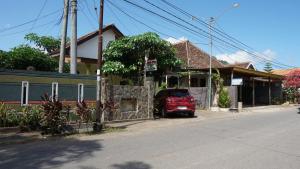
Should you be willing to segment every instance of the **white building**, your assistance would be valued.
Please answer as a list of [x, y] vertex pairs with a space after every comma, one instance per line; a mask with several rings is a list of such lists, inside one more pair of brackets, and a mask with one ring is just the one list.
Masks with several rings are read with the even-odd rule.
[[[98, 42], [98, 34], [99, 30], [92, 32], [85, 35], [81, 37], [77, 40], [77, 46], [78, 44], [77, 51], [77, 73], [80, 74], [88, 74], [86, 75], [96, 74], [97, 64]], [[113, 24], [112, 24], [105, 26], [103, 29], [103, 49], [107, 48], [108, 43], [124, 36], [120, 30]], [[66, 50], [65, 62], [69, 63], [70, 61], [70, 47], [67, 43]], [[52, 54], [53, 57], [59, 57], [59, 51], [57, 51], [53, 53]]]

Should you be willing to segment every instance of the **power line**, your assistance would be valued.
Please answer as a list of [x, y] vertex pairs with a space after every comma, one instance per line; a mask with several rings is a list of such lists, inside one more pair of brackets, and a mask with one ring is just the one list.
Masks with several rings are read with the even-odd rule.
[[33, 23], [31, 29], [30, 27], [30, 31], [33, 29], [36, 23], [43, 11], [46, 5], [47, 1], [48, 0], [45, 0], [42, 6], [42, 7], [39, 12], [34, 22]]
[[[78, 11], [82, 13], [87, 20], [90, 25], [93, 29], [97, 29], [97, 28], [94, 24], [94, 23], [86, 13], [85, 14], [84, 8], [81, 3], [78, 3], [79, 10]], [[79, 2], [81, 2], [80, 0]]]
[[[154, 7], [159, 9], [181, 21], [197, 29], [203, 33], [206, 35], [204, 35], [200, 33], [201, 35], [207, 37], [205, 38], [209, 38], [209, 36], [211, 36], [219, 41], [223, 43], [225, 43], [233, 47], [243, 51], [251, 55], [256, 58], [260, 58], [266, 60], [267, 62], [271, 62], [275, 65], [276, 63], [278, 67], [282, 67], [283, 66], [287, 67], [291, 67], [288, 65], [282, 64], [277, 62], [271, 61], [267, 59], [260, 55], [257, 55], [258, 52], [252, 53], [250, 51], [243, 49], [239, 47], [234, 44], [228, 42], [223, 39], [220, 38], [214, 35], [212, 35], [206, 31], [192, 24], [181, 18], [177, 16], [172, 13], [169, 12], [164, 9], [163, 9], [156, 5], [146, 0], [143, 0], [147, 3]], [[147, 11], [153, 13], [157, 15], [160, 15], [156, 13], [141, 6], [128, 1], [129, 0], [122, 0], [133, 5], [137, 7]], [[177, 21], [176, 23], [178, 24]], [[166, 18], [165, 16], [164, 18]], [[174, 20], [173, 22], [175, 22]], [[283, 65], [281, 66], [279, 65]], [[199, 32], [198, 33], [199, 35]]]
[[97, 17], [96, 19], [95, 15], [92, 14], [89, 4], [87, 1], [88, 0], [83, 0], [86, 6], [91, 17], [93, 17], [93, 19], [97, 20]]
[[52, 15], [53, 15], [59, 12], [59, 10], [57, 10], [55, 11], [50, 13], [42, 16], [37, 19], [30, 20], [18, 25], [13, 26], [8, 28], [1, 29], [0, 32], [0, 33], [8, 31], [22, 26], [27, 25], [31, 23], [37, 21], [35, 20], [40, 20]]
[[127, 28], [126, 24], [123, 24], [123, 23], [119, 18], [117, 15], [110, 6], [110, 3], [108, 3], [107, 6], [110, 10], [119, 23], [130, 33], [132, 34], [132, 33], [128, 27]]
[[[21, 33], [26, 32], [32, 29], [30, 28], [31, 29], [27, 29], [15, 32], [5, 34], [1, 34], [0, 36], [3, 37], [7, 36], [11, 36]], [[38, 25], [33, 28], [34, 29], [46, 26], [56, 22], [57, 20], [56, 18], [55, 20], [51, 20], [51, 21], [44, 24]]]
[[167, 36], [174, 38], [176, 38], [172, 36], [164, 33], [152, 27], [137, 19], [132, 16], [126, 12], [116, 5], [111, 2], [112, 1], [107, 0], [108, 4], [109, 3], [121, 12], [133, 20], [141, 24], [154, 31], [162, 35]]
[[[254, 49], [248, 45], [227, 34], [223, 31], [220, 30], [216, 28], [213, 28], [212, 31], [213, 31], [219, 35], [228, 39], [236, 44], [240, 44], [247, 48], [255, 51], [255, 49]], [[182, 13], [186, 15], [187, 16], [191, 17], [203, 25], [207, 26], [208, 28], [209, 24], [199, 19], [193, 15], [185, 11], [165, 0], [160, 0], [165, 3]], [[280, 62], [275, 60], [276, 61], [271, 61], [268, 56], [262, 53], [256, 52], [254, 53], [260, 53], [258, 54], [263, 56], [259, 56], [255, 55], [258, 57], [268, 57], [266, 58], [262, 58], [268, 62], [272, 62], [278, 65], [281, 65], [287, 67], [294, 67], [296, 66], [292, 66], [281, 63]]]

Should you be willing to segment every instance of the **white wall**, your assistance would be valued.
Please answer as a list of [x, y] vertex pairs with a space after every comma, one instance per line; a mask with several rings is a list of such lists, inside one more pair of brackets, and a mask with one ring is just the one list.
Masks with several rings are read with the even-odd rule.
[[[98, 36], [95, 37], [79, 45], [78, 46], [77, 53], [78, 51], [78, 57], [94, 59], [97, 59], [98, 41]], [[105, 49], [110, 41], [114, 41], [115, 39], [115, 35], [113, 31], [109, 30], [108, 30], [103, 33], [103, 49]]]

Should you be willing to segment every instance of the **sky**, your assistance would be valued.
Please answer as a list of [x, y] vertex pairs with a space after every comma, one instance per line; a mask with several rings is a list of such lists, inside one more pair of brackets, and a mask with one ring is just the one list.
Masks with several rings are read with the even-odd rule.
[[[273, 67], [276, 69], [291, 67], [300, 67], [300, 54], [299, 50], [300, 46], [300, 0], [235, 0], [166, 0], [168, 1], [193, 15], [194, 17], [202, 20], [208, 23], [209, 17], [217, 17], [216, 21], [213, 26], [247, 45], [250, 49], [244, 46], [237, 48], [233, 48], [217, 41], [217, 38], [213, 39], [213, 55], [220, 59], [225, 60], [231, 63], [247, 61], [252, 61], [261, 70], [267, 60], [262, 61], [256, 57], [263, 57], [274, 62]], [[42, 35], [48, 35], [56, 37], [60, 36], [61, 19], [63, 7], [63, 0], [0, 0], [1, 4], [0, 9], [0, 49], [7, 51], [16, 46], [27, 43], [24, 39], [25, 34], [32, 32]], [[187, 39], [206, 52], [210, 51], [208, 38], [199, 34], [194, 34], [165, 21], [160, 18], [128, 4], [122, 0], [104, 0], [104, 21], [105, 25], [113, 23], [126, 35], [130, 36], [156, 30], [161, 37], [172, 41], [185, 40]], [[94, 8], [99, 6], [99, 0], [78, 0], [78, 37], [97, 29], [97, 13]], [[177, 11], [168, 6], [160, 0], [149, 0], [149, 1], [194, 25], [208, 32], [208, 28], [198, 23], [195, 19], [182, 15]], [[169, 18], [172, 17], [151, 6], [142, 0], [127, 0], [145, 7]], [[130, 18], [109, 3], [109, 1], [123, 10], [130, 15], [154, 29], [151, 29], [141, 24]], [[233, 3], [239, 3], [239, 8], [232, 8]], [[33, 21], [28, 24], [16, 27], [14, 27], [29, 21]], [[189, 26], [177, 19], [176, 22]], [[251, 56], [248, 52], [253, 53], [255, 57]], [[70, 34], [70, 28], [67, 33]], [[216, 33], [212, 36], [218, 36]], [[285, 67], [281, 64], [288, 65]]]

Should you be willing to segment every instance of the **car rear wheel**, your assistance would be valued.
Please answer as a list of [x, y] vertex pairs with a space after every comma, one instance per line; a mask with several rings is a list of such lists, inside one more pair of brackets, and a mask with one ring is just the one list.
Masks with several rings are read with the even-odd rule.
[[167, 117], [167, 116], [166, 112], [164, 108], [162, 108], [161, 111], [161, 115], [163, 118]]

